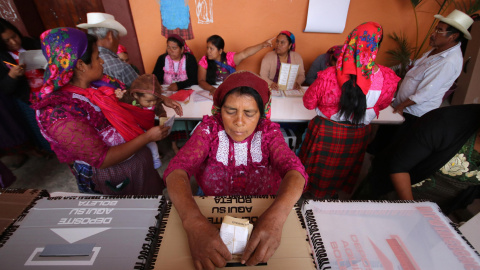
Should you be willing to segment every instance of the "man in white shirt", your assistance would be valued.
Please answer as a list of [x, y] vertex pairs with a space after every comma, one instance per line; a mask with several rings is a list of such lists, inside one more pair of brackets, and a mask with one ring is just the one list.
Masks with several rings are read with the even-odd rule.
[[395, 113], [403, 114], [405, 121], [401, 126], [381, 126], [378, 130], [375, 139], [368, 146], [366, 151], [370, 154], [374, 155], [383, 150], [388, 146], [400, 140], [418, 118], [430, 111], [434, 109], [439, 108], [443, 100], [444, 95], [448, 91], [460, 74], [463, 63], [463, 58], [460, 46], [463, 38], [470, 40], [471, 36], [467, 29], [473, 24], [473, 19], [466, 14], [458, 10], [454, 10], [446, 17], [439, 15], [434, 15], [439, 21], [430, 38], [430, 45], [432, 49], [425, 53], [421, 58], [416, 60], [413, 66], [407, 73], [399, 88], [396, 98], [392, 104]]
[[461, 11], [455, 10], [446, 17], [439, 15], [433, 16], [440, 20], [430, 38], [430, 44], [433, 48], [427, 52], [419, 59], [414, 62], [414, 66], [407, 73], [398, 91], [396, 99], [393, 104], [396, 112], [401, 114], [405, 113], [415, 116], [414, 119], [419, 117], [432, 110], [437, 108], [441, 105], [444, 94], [448, 91], [460, 74], [463, 63], [463, 58], [460, 46], [462, 37], [470, 40], [471, 36], [467, 29], [471, 26], [474, 20]]

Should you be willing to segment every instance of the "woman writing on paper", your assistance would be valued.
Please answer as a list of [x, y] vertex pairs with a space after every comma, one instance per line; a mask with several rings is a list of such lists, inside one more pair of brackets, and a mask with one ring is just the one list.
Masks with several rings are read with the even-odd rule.
[[164, 186], [162, 179], [153, 165], [152, 154], [145, 144], [166, 138], [168, 128], [161, 126], [154, 126], [154, 112], [119, 102], [114, 89], [108, 86], [94, 87], [90, 83], [103, 78], [103, 61], [99, 56], [95, 37], [73, 28], [58, 28], [48, 30], [41, 35], [43, 53], [49, 63], [45, 75], [45, 83], [40, 91], [41, 100], [33, 106], [37, 111], [37, 122], [61, 162], [68, 163], [76, 179], [81, 192], [118, 195], [123, 194], [135, 195], [148, 194], [161, 194]]
[[40, 40], [27, 37], [23, 37], [19, 30], [12, 24], [6, 20], [0, 18], [0, 90], [5, 96], [14, 100], [21, 113], [19, 116], [22, 120], [23, 124], [28, 130], [37, 149], [37, 153], [47, 157], [51, 155], [51, 149], [49, 144], [41, 134], [35, 119], [35, 112], [29, 106], [37, 101], [37, 94], [43, 84], [43, 69], [33, 70], [26, 70], [26, 65], [20, 65], [20, 54], [29, 50], [33, 50], [40, 49]]
[[310, 178], [307, 191], [316, 198], [330, 198], [343, 191], [348, 194], [352, 192], [362, 165], [365, 151], [371, 130], [370, 121], [379, 115], [380, 111], [389, 105], [397, 88], [397, 84], [400, 79], [391, 69], [376, 64], [375, 60], [383, 33], [382, 28], [378, 23], [368, 22], [358, 26], [348, 35], [336, 65], [318, 73], [318, 77], [315, 81], [307, 90], [303, 98], [304, 106], [310, 110], [315, 109], [318, 115], [309, 122], [305, 139], [302, 145], [299, 156], [303, 163]]
[[302, 56], [295, 52], [295, 36], [290, 31], [281, 31], [276, 38], [276, 45], [274, 50], [266, 54], [263, 59], [261, 64], [260, 75], [264, 80], [266, 80], [272, 90], [278, 90], [278, 80], [280, 75], [281, 63], [296, 65], [299, 65], [297, 76], [293, 89], [301, 89], [301, 85], [305, 79], [305, 73]]
[[203, 56], [199, 62], [198, 81], [199, 86], [208, 91], [213, 95], [216, 89], [215, 84], [219, 84], [225, 80], [231, 73], [235, 72], [235, 68], [244, 60], [264, 48], [272, 46], [271, 39], [256, 45], [247, 48], [238, 53], [234, 52], [225, 52], [224, 49], [225, 43], [222, 37], [216, 35], [212, 35], [207, 40], [207, 52], [206, 56]]
[[170, 163], [164, 174], [170, 197], [179, 214], [188, 237], [192, 256], [197, 269], [213, 269], [213, 266], [224, 267], [226, 261], [231, 259], [231, 255], [220, 238], [218, 231], [200, 212], [193, 199], [190, 184], [190, 177], [194, 176], [206, 196], [248, 195], [277, 195], [276, 200], [269, 209], [265, 211], [256, 223], [242, 259], [248, 265], [254, 265], [268, 260], [278, 247], [283, 225], [286, 218], [305, 187], [307, 178], [302, 164], [285, 142], [278, 124], [272, 122], [267, 118], [270, 105], [270, 93], [267, 83], [257, 75], [246, 71], [239, 71], [229, 76], [219, 87], [214, 95], [213, 116], [204, 116], [203, 120], [187, 143]]
[[157, 60], [153, 73], [156, 76], [160, 83], [168, 85], [167, 91], [176, 91], [187, 88], [193, 85], [197, 84], [197, 71], [198, 69], [196, 60], [190, 49], [183, 38], [175, 34], [168, 35], [167, 44], [167, 52], [161, 55]]

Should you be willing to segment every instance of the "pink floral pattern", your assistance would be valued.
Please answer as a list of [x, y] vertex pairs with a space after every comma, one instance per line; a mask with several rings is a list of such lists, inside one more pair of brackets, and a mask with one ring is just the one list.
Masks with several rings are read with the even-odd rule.
[[357, 75], [357, 85], [361, 88], [365, 95], [370, 88], [370, 77], [373, 73], [373, 68], [378, 50], [378, 44], [382, 36], [383, 32], [382, 26], [375, 22], [367, 22], [360, 25], [349, 34], [343, 46], [342, 52], [337, 60], [337, 75], [340, 86], [350, 79], [350, 75]]
[[73, 70], [78, 59], [85, 53], [88, 42], [86, 34], [77, 29], [65, 27], [63, 28], [57, 28], [45, 31], [41, 34], [42, 50], [44, 55], [48, 62], [48, 67], [45, 71], [44, 77], [45, 83], [39, 92], [38, 98], [40, 99], [67, 84], [73, 76]]

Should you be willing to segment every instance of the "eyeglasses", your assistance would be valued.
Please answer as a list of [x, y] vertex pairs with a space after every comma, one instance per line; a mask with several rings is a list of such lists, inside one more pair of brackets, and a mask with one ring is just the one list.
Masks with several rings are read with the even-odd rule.
[[435, 29], [433, 33], [438, 34], [443, 34], [451, 32], [452, 31], [444, 31], [440, 29]]

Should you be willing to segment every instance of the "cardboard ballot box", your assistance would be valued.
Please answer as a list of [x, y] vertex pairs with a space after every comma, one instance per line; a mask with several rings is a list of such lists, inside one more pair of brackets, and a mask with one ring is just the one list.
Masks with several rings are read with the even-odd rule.
[[[275, 254], [268, 260], [267, 265], [247, 267], [243, 266], [235, 267], [227, 267], [227, 269], [315, 269], [314, 261], [311, 254], [311, 250], [301, 216], [300, 209], [292, 209], [284, 225], [282, 234], [281, 243]], [[195, 197], [195, 200], [204, 216], [212, 223], [219, 228], [225, 215], [229, 215], [238, 218], [249, 219], [253, 224], [269, 206], [273, 203], [275, 196], [236, 196], [232, 197]], [[153, 269], [194, 269], [193, 260], [190, 253], [187, 237], [177, 212], [173, 205], [168, 216], [165, 229], [161, 231], [158, 242], [160, 246], [157, 258]]]

